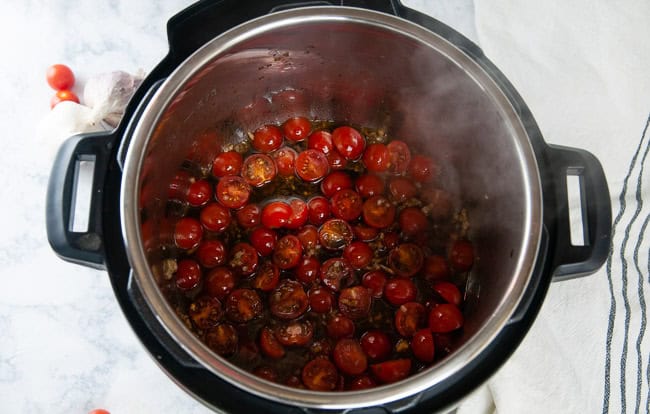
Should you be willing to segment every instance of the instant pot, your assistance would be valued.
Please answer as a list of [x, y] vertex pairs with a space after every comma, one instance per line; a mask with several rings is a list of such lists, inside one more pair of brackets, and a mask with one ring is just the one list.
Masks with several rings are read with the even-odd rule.
[[[199, 2], [173, 17], [168, 24], [169, 53], [148, 75], [127, 107], [124, 119], [114, 131], [70, 137], [61, 147], [52, 170], [47, 197], [47, 231], [51, 246], [63, 260], [108, 271], [116, 296], [132, 328], [157, 363], [179, 386], [214, 410], [228, 412], [304, 413], [315, 412], [384, 413], [430, 412], [448, 409], [492, 375], [509, 358], [536, 318], [550, 282], [594, 273], [608, 256], [611, 234], [611, 206], [606, 180], [597, 158], [585, 151], [546, 144], [527, 105], [504, 76], [473, 43], [440, 22], [401, 5], [398, 0], [301, 2], [224, 0]], [[445, 185], [459, 195], [469, 214], [478, 260], [466, 283], [465, 327], [454, 352], [426, 370], [396, 383], [362, 391], [316, 392], [271, 383], [242, 370], [210, 351], [183, 323], [164, 298], [157, 283], [162, 271], [160, 248], [170, 237], [165, 218], [167, 184], [189, 154], [197, 164], [208, 165], [223, 145], [245, 141], [247, 132], [264, 123], [275, 123], [294, 115], [378, 128], [431, 155], [446, 168]], [[94, 169], [88, 230], [72, 231], [71, 223], [81, 161], [93, 161]], [[567, 185], [567, 176], [579, 177], [584, 244], [571, 243]], [[217, 143], [200, 137], [207, 126], [217, 129]]]

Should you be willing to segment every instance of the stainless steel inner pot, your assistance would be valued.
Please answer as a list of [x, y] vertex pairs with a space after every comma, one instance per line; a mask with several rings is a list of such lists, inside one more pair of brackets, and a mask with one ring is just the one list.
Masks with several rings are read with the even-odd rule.
[[[220, 378], [261, 397], [298, 406], [336, 409], [370, 406], [409, 397], [452, 376], [481, 353], [510, 320], [530, 280], [539, 247], [542, 224], [542, 200], [539, 172], [527, 134], [510, 102], [490, 76], [466, 54], [439, 35], [401, 18], [361, 9], [338, 7], [311, 7], [275, 13], [244, 23], [207, 43], [183, 63], [162, 84], [145, 107], [133, 131], [125, 161], [121, 192], [122, 226], [130, 262], [138, 284], [148, 304], [170, 335], [196, 360]], [[414, 152], [424, 152], [437, 159], [445, 172], [442, 185], [453, 192], [468, 211], [471, 224], [470, 236], [477, 246], [478, 259], [469, 279], [465, 327], [457, 351], [427, 370], [397, 383], [363, 391], [326, 393], [300, 390], [268, 382], [241, 370], [212, 352], [183, 324], [165, 300], [157, 284], [161, 265], [157, 247], [169, 237], [169, 226], [164, 219], [167, 184], [188, 154], [208, 166], [222, 144], [241, 141], [247, 132], [265, 123], [277, 123], [294, 114], [387, 130], [388, 135], [406, 141]], [[218, 128], [218, 143], [201, 131]], [[152, 232], [142, 232], [145, 217]]]

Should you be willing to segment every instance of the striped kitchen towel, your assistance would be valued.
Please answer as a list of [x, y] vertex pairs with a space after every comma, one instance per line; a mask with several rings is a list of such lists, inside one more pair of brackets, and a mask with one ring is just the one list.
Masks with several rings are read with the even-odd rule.
[[541, 2], [510, 0], [474, 0], [478, 40], [485, 53], [515, 86], [531, 109], [547, 142], [586, 149], [600, 160], [607, 176], [612, 199], [613, 237], [609, 260], [600, 271], [588, 277], [552, 284], [540, 313], [529, 333], [509, 361], [484, 385], [462, 403], [458, 413], [650, 413], [650, 334], [648, 330], [648, 308], [650, 300], [650, 129], [650, 2], [643, 0], [611, 2], [605, 0], [547, 1]]

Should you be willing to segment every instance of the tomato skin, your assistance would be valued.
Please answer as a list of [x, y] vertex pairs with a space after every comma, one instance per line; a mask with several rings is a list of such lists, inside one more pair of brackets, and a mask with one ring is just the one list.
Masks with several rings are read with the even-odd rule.
[[189, 188], [190, 182], [190, 176], [188, 172], [182, 170], [177, 172], [170, 182], [168, 189], [168, 199], [175, 199], [181, 201], [185, 200], [187, 192]]
[[392, 344], [387, 334], [382, 331], [376, 330], [372, 330], [364, 333], [361, 337], [360, 344], [365, 354], [373, 361], [380, 361], [389, 357], [392, 349]]
[[432, 333], [429, 329], [421, 329], [414, 334], [411, 343], [411, 348], [415, 357], [420, 361], [429, 363], [433, 361], [435, 356], [435, 345]]
[[453, 205], [452, 195], [446, 191], [438, 189], [427, 189], [422, 191], [421, 196], [422, 200], [427, 203], [427, 209], [432, 220], [437, 221], [448, 219], [453, 213], [454, 206]]
[[393, 140], [386, 146], [389, 152], [390, 162], [389, 171], [394, 174], [404, 174], [408, 169], [409, 165], [411, 161], [411, 153], [409, 148], [407, 144], [402, 141], [397, 140]]
[[270, 229], [263, 227], [258, 227], [250, 234], [249, 239], [251, 244], [261, 256], [268, 256], [273, 253], [277, 242], [277, 236], [276, 232]]
[[73, 71], [67, 66], [63, 64], [55, 64], [47, 68], [46, 73], [46, 80], [50, 87], [55, 90], [68, 90], [74, 86], [75, 81], [75, 77]]
[[285, 356], [286, 352], [283, 345], [276, 338], [274, 333], [271, 329], [267, 327], [263, 327], [260, 332], [259, 342], [260, 344], [260, 348], [263, 354], [273, 359], [279, 359]]
[[376, 228], [368, 226], [364, 224], [358, 224], [353, 227], [353, 232], [355, 237], [361, 241], [368, 242], [376, 240], [379, 235], [379, 230]]
[[410, 199], [414, 197], [417, 193], [417, 189], [411, 180], [403, 177], [393, 177], [388, 183], [388, 191], [392, 199], [399, 203]]
[[423, 268], [423, 274], [425, 279], [429, 281], [444, 279], [450, 278], [451, 273], [446, 258], [440, 255], [433, 255], [426, 257], [425, 262]]
[[285, 177], [292, 176], [295, 170], [295, 160], [297, 156], [297, 152], [293, 149], [288, 147], [283, 147], [272, 153], [275, 164], [277, 168], [277, 173], [281, 176]]
[[332, 137], [330, 133], [323, 130], [315, 131], [308, 137], [308, 149], [313, 149], [321, 152], [324, 154], [328, 154], [332, 151], [334, 147], [332, 141]]
[[335, 129], [332, 133], [332, 142], [337, 150], [345, 159], [352, 160], [358, 159], [362, 154], [365, 148], [365, 138], [354, 128], [347, 126], [343, 126]]
[[280, 283], [271, 293], [268, 300], [271, 313], [275, 316], [281, 319], [295, 319], [304, 313], [307, 309], [309, 305], [309, 300], [301, 284], [296, 281], [288, 279], [283, 279]]
[[351, 177], [347, 173], [340, 171], [334, 171], [328, 175], [322, 180], [321, 185], [321, 192], [327, 197], [332, 197], [338, 192], [344, 189], [350, 189], [354, 186]]
[[306, 225], [300, 229], [296, 235], [299, 239], [307, 255], [312, 255], [314, 249], [318, 247], [319, 240], [318, 239], [318, 230], [315, 226], [311, 225]]
[[315, 182], [321, 179], [329, 173], [329, 162], [325, 154], [317, 150], [309, 149], [299, 153], [295, 161], [295, 172], [298, 177], [307, 182]]
[[218, 178], [226, 176], [236, 176], [240, 174], [242, 169], [243, 161], [242, 155], [234, 151], [229, 151], [218, 154], [213, 161], [212, 170], [212, 175]]
[[273, 255], [273, 261], [280, 269], [285, 270], [293, 268], [299, 264], [302, 257], [303, 249], [299, 239], [293, 235], [286, 235], [277, 242]]
[[347, 261], [341, 258], [333, 258], [325, 261], [321, 267], [320, 277], [323, 284], [332, 291], [337, 292], [340, 290], [342, 283], [347, 282], [354, 272]]
[[359, 241], [356, 241], [346, 246], [343, 252], [343, 256], [354, 269], [362, 269], [371, 263], [373, 256], [373, 251], [367, 243]]
[[410, 302], [415, 300], [417, 292], [415, 284], [410, 279], [395, 278], [386, 282], [384, 289], [384, 296], [388, 302], [396, 306], [399, 306], [405, 303]]
[[429, 223], [426, 216], [419, 208], [413, 207], [407, 207], [400, 212], [398, 220], [400, 228], [405, 235], [410, 236], [414, 236], [425, 231], [429, 228]]
[[174, 233], [174, 240], [177, 247], [186, 250], [190, 250], [198, 246], [202, 240], [203, 230], [200, 222], [194, 218], [188, 217], [184, 217], [179, 219], [175, 226]]
[[255, 375], [265, 380], [272, 382], [278, 382], [278, 374], [276, 370], [268, 366], [263, 365], [255, 368], [252, 372]]
[[461, 328], [464, 323], [464, 317], [458, 307], [452, 304], [436, 304], [431, 310], [429, 316], [429, 327], [433, 333], [447, 333]]
[[230, 224], [232, 220], [229, 209], [216, 202], [214, 202], [205, 206], [201, 211], [199, 217], [201, 223], [206, 230], [217, 233], [224, 231]]
[[385, 184], [382, 178], [376, 175], [372, 174], [365, 174], [358, 177], [355, 184], [355, 187], [358, 193], [365, 199], [378, 195], [382, 195], [384, 192]]
[[290, 205], [284, 202], [276, 201], [268, 204], [263, 207], [261, 215], [261, 221], [264, 227], [271, 229], [277, 229], [285, 226], [291, 217], [293, 211]]
[[326, 327], [328, 337], [335, 339], [351, 337], [355, 334], [355, 325], [353, 321], [349, 318], [345, 316], [338, 314], [334, 314], [328, 321]]
[[474, 261], [474, 249], [472, 243], [466, 240], [456, 240], [449, 249], [449, 262], [452, 268], [460, 272], [467, 272], [472, 268]]
[[364, 201], [362, 208], [363, 221], [368, 225], [375, 228], [385, 228], [393, 224], [395, 218], [396, 210], [395, 205], [386, 198], [382, 196], [374, 196]]
[[441, 297], [447, 302], [459, 306], [462, 302], [462, 294], [456, 285], [450, 282], [444, 281], [437, 281], [432, 284], [432, 289]]
[[248, 201], [252, 191], [250, 185], [242, 178], [238, 176], [225, 176], [220, 179], [217, 185], [216, 194], [217, 200], [224, 206], [233, 209], [238, 209], [244, 206]]
[[420, 155], [416, 155], [412, 157], [412, 159], [409, 168], [409, 173], [413, 179], [419, 182], [428, 182], [435, 178], [438, 172], [438, 168], [435, 164], [430, 158]]
[[325, 313], [329, 312], [332, 308], [334, 300], [333, 296], [327, 289], [321, 288], [312, 288], [308, 294], [310, 303], [310, 307], [312, 312], [321, 313]]
[[340, 170], [346, 167], [348, 161], [340, 154], [336, 150], [332, 149], [329, 153], [326, 154], [330, 167], [330, 169], [335, 170]]
[[320, 271], [320, 262], [317, 258], [313, 257], [303, 257], [295, 271], [296, 279], [302, 283], [307, 285], [311, 284], [318, 279]]
[[396, 359], [370, 365], [370, 370], [379, 381], [383, 383], [391, 383], [396, 382], [405, 378], [409, 375], [411, 368], [411, 359]]
[[220, 300], [224, 300], [235, 287], [236, 282], [234, 273], [229, 269], [225, 267], [218, 267], [211, 270], [208, 274], [205, 279], [204, 289], [208, 295], [213, 296]]
[[266, 153], [276, 150], [282, 145], [283, 139], [282, 129], [274, 125], [264, 125], [256, 130], [253, 135], [252, 146], [258, 151]]
[[367, 358], [357, 340], [349, 338], [343, 338], [338, 340], [333, 351], [333, 358], [336, 365], [341, 372], [348, 375], [358, 375], [364, 372], [367, 368]]
[[368, 146], [363, 154], [363, 162], [367, 170], [371, 172], [384, 172], [389, 168], [390, 164], [390, 154], [388, 148], [383, 144], [378, 143], [376, 144], [372, 144]]
[[423, 305], [417, 302], [408, 302], [403, 304], [396, 310], [394, 323], [397, 331], [402, 336], [407, 338], [413, 336], [418, 329], [422, 327], [425, 321], [426, 311]]
[[351, 390], [359, 390], [368, 389], [376, 387], [376, 383], [370, 376], [366, 375], [362, 375], [353, 379], [353, 380], [348, 383], [346, 389]]
[[320, 196], [316, 196], [311, 198], [308, 202], [309, 216], [309, 222], [314, 225], [318, 226], [324, 223], [331, 215], [330, 207], [329, 202], [325, 197]]
[[176, 285], [180, 291], [188, 291], [198, 286], [202, 278], [202, 273], [199, 265], [195, 260], [188, 259], [178, 261], [175, 279]]
[[73, 92], [69, 90], [58, 90], [52, 97], [50, 101], [50, 107], [53, 108], [60, 103], [66, 101], [70, 101], [79, 104], [79, 99], [77, 95]]
[[291, 229], [299, 229], [307, 223], [309, 216], [309, 211], [308, 206], [306, 202], [298, 198], [294, 198], [289, 201], [289, 205], [292, 211], [291, 214], [284, 227]]
[[213, 192], [212, 185], [207, 180], [201, 179], [190, 184], [186, 197], [188, 204], [193, 207], [199, 207], [205, 205], [212, 197]]
[[262, 264], [257, 271], [254, 279], [252, 285], [255, 288], [266, 292], [271, 291], [276, 288], [279, 282], [280, 274], [280, 270], [276, 265], [269, 261]]
[[363, 210], [363, 201], [356, 191], [349, 189], [344, 189], [339, 191], [331, 197], [330, 206], [332, 214], [336, 217], [348, 221], [353, 221], [361, 215]]
[[195, 257], [202, 266], [209, 269], [225, 264], [227, 257], [225, 246], [220, 240], [203, 240], [199, 246], [195, 254]]
[[237, 223], [242, 227], [247, 229], [256, 227], [260, 224], [261, 220], [261, 211], [260, 207], [256, 204], [247, 204], [247, 205], [236, 211], [236, 215]]
[[307, 138], [311, 131], [311, 122], [307, 118], [303, 117], [293, 117], [284, 122], [282, 126], [283, 131], [286, 138], [291, 141], [295, 142], [299, 142], [303, 141]]
[[332, 391], [336, 388], [339, 381], [339, 374], [334, 364], [324, 357], [317, 357], [306, 364], [302, 371], [302, 380], [304, 384], [308, 389], [316, 391]]
[[364, 274], [362, 277], [362, 285], [367, 288], [368, 288], [371, 294], [375, 298], [381, 298], [383, 294], [384, 289], [387, 279], [386, 275], [383, 271], [379, 270], [374, 270]]

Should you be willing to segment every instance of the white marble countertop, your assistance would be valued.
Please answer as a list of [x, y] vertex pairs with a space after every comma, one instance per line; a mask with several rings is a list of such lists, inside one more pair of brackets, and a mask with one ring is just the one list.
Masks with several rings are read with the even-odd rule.
[[[4, 236], [0, 240], [0, 413], [84, 413], [94, 408], [105, 408], [114, 413], [207, 413], [208, 409], [183, 392], [156, 366], [127, 324], [115, 299], [106, 273], [66, 263], [56, 257], [47, 243], [44, 220], [44, 203], [53, 145], [35, 135], [34, 125], [47, 114], [52, 91], [44, 81], [45, 68], [54, 63], [65, 63], [74, 69], [80, 86], [88, 76], [114, 70], [149, 71], [166, 53], [165, 25], [168, 18], [190, 4], [191, 0], [93, 1], [50, 0], [46, 2], [4, 1], [0, 6], [0, 36], [3, 40], [0, 73], [5, 81], [5, 97], [0, 104], [0, 123], [4, 128], [0, 158], [0, 192], [3, 201], [0, 222]], [[475, 38], [472, 1], [410, 0], [406, 4], [432, 14], [470, 37]]]

